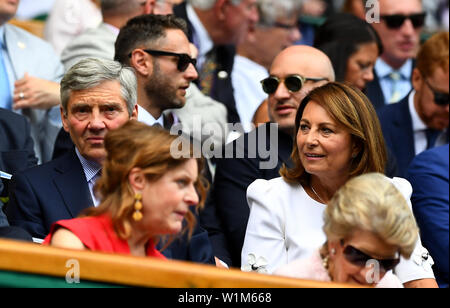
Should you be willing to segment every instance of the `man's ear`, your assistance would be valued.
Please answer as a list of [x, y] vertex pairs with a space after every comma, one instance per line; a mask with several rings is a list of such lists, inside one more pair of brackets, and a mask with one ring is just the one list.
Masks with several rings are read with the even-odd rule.
[[138, 105], [136, 104], [133, 109], [132, 112], [131, 117], [130, 115], [130, 120], [137, 120], [138, 118]]
[[422, 89], [423, 83], [424, 82], [423, 77], [420, 71], [416, 68], [414, 68], [412, 75], [412, 85], [415, 91], [418, 92]]
[[60, 106], [61, 119], [62, 121], [63, 127], [66, 132], [69, 132], [69, 129], [67, 116], [64, 111], [62, 106]]
[[136, 49], [131, 53], [130, 64], [134, 69], [135, 69], [136, 73], [145, 77], [146, 77], [152, 74], [153, 67], [153, 63], [152, 62], [144, 51], [140, 49]]
[[227, 6], [232, 4], [228, 1], [230, 0], [217, 0], [213, 8], [216, 18], [221, 21], [225, 20], [227, 15], [226, 13], [228, 8], [229, 7]]

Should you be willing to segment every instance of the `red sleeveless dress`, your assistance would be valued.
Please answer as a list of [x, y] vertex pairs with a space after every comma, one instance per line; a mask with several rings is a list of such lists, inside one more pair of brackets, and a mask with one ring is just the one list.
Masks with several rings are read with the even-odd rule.
[[[44, 240], [43, 245], [50, 245], [52, 237], [55, 231], [61, 227], [69, 230], [76, 235], [89, 250], [112, 253], [130, 254], [128, 242], [118, 237], [113, 228], [111, 218], [107, 215], [102, 215], [98, 216], [86, 217], [66, 220], [61, 220], [53, 224], [49, 233]], [[167, 259], [155, 247], [154, 243], [149, 239], [146, 255], [150, 257], [154, 257], [162, 259]]]

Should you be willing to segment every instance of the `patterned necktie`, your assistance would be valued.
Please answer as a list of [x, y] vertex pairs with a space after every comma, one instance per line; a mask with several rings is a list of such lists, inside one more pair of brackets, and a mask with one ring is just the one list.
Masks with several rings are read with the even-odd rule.
[[427, 149], [433, 148], [435, 144], [438, 137], [440, 133], [440, 131], [429, 128], [427, 129], [426, 129], [427, 147]]
[[216, 51], [214, 47], [213, 49], [206, 54], [206, 58], [204, 63], [199, 73], [200, 84], [199, 85], [202, 93], [209, 96], [211, 95], [212, 88], [214, 79], [214, 75], [217, 68]]
[[389, 100], [389, 104], [398, 102], [401, 98], [401, 94], [399, 90], [399, 82], [401, 78], [401, 76], [399, 72], [394, 71], [390, 73], [389, 76], [392, 82], [391, 95]]
[[0, 107], [11, 110], [12, 104], [12, 100], [8, 75], [6, 70], [6, 66], [3, 59], [3, 42], [1, 37], [0, 40]]

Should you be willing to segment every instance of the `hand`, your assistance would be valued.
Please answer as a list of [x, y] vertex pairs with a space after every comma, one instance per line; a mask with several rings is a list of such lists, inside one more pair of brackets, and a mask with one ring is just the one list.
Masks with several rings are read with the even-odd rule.
[[60, 104], [60, 86], [58, 83], [34, 77], [28, 75], [26, 72], [25, 76], [15, 82], [15, 87], [13, 95], [13, 109], [33, 108], [42, 109], [47, 109]]

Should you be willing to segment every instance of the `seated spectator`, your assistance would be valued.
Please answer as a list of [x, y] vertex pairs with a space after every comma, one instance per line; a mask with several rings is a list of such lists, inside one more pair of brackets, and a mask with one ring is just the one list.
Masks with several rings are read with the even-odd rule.
[[241, 254], [249, 213], [249, 209], [246, 198], [247, 187], [254, 181], [258, 179], [271, 179], [279, 176], [279, 171], [283, 163], [291, 165], [290, 154], [292, 150], [295, 127], [295, 117], [297, 109], [301, 101], [310, 90], [334, 79], [334, 72], [329, 58], [322, 52], [309, 46], [289, 46], [275, 58], [270, 70], [270, 77], [265, 79], [264, 88], [269, 98], [268, 111], [271, 122], [257, 128], [225, 146], [224, 152], [233, 154], [231, 159], [224, 156], [216, 161], [216, 171], [213, 185], [200, 218], [203, 227], [208, 230], [210, 238], [214, 248], [215, 255], [229, 265], [239, 268], [241, 264]]
[[445, 144], [449, 142], [449, 58], [449, 32], [441, 32], [432, 36], [422, 45], [417, 57], [417, 63], [412, 76], [413, 91], [398, 103], [386, 106], [378, 111], [378, 114], [386, 143], [393, 153], [398, 163], [398, 168], [401, 176], [405, 176], [408, 166], [416, 155], [427, 149]]
[[413, 189], [412, 199], [411, 197], [413, 211], [418, 223], [423, 244], [430, 252], [433, 257], [435, 263], [433, 267], [437, 282], [440, 287], [449, 288], [449, 144], [443, 146], [437, 147], [423, 152], [414, 158], [408, 169], [407, 178], [411, 182]]
[[10, 224], [24, 228], [35, 238], [42, 239], [49, 233], [51, 224], [59, 220], [77, 217], [82, 210], [96, 203], [92, 190], [102, 163], [106, 155], [103, 146], [103, 138], [109, 130], [114, 129], [137, 117], [136, 95], [136, 78], [131, 68], [124, 68], [118, 63], [111, 60], [104, 60], [89, 58], [81, 61], [70, 70], [66, 74], [61, 82], [61, 114], [64, 128], [70, 135], [76, 147], [56, 160], [16, 173], [12, 178], [10, 190], [10, 200], [6, 212]]
[[336, 76], [336, 81], [343, 82], [356, 86], [361, 90], [365, 90], [367, 83], [374, 79], [373, 70], [377, 57], [383, 53], [383, 47], [376, 31], [368, 23], [350, 14], [342, 13], [338, 13], [328, 18], [326, 22], [317, 29], [314, 42], [314, 46], [325, 53], [331, 59]]
[[[166, 235], [174, 236], [183, 230], [183, 220], [187, 221], [186, 228], [191, 236], [195, 223], [195, 218], [189, 210], [190, 206], [202, 206], [205, 196], [205, 189], [201, 175], [202, 161], [193, 159], [193, 146], [181, 149], [181, 157], [189, 157], [177, 159], [171, 154], [171, 145], [180, 137], [171, 135], [162, 128], [151, 127], [136, 121], [130, 121], [119, 129], [109, 132], [105, 139], [105, 148], [107, 155], [101, 176], [96, 185], [96, 191], [101, 202], [97, 208], [89, 209], [84, 217], [60, 221], [54, 224], [44, 243], [63, 248], [86, 249], [105, 252], [126, 253], [137, 256], [152, 256], [166, 259], [155, 247], [156, 243]], [[165, 245], [171, 243], [170, 238]]]
[[298, 26], [299, 9], [300, 5], [299, 1], [295, 0], [287, 0], [283, 1], [275, 0], [257, 0], [256, 2], [260, 17], [258, 23], [249, 32], [244, 41], [237, 46], [237, 55], [235, 56], [232, 74], [232, 81], [237, 110], [245, 132], [249, 132], [252, 128], [252, 119], [258, 106], [268, 97], [261, 88], [260, 81], [267, 77], [271, 65], [276, 55], [286, 48], [294, 44], [301, 36]]
[[26, 118], [20, 115], [0, 107], [0, 170], [1, 174], [0, 179], [0, 226], [8, 226], [9, 224], [3, 211], [4, 203], [8, 203], [8, 189], [11, 176], [18, 172], [36, 165], [37, 159], [34, 152], [33, 141], [30, 134], [30, 127]]
[[59, 109], [59, 82], [64, 72], [63, 67], [50, 44], [25, 31], [7, 23], [15, 14], [20, 1], [14, 1], [0, 0], [0, 107], [21, 113], [29, 119], [32, 137], [34, 142], [35, 152], [40, 162], [45, 162], [51, 159], [55, 140], [61, 125]]
[[350, 180], [339, 189], [328, 203], [324, 212], [324, 221], [323, 230], [326, 236], [326, 243], [309, 258], [294, 261], [278, 269], [274, 274], [300, 278], [353, 284], [374, 285], [378, 287], [403, 287], [400, 281], [391, 271], [400, 262], [400, 255], [407, 259], [411, 256], [417, 239], [418, 229], [412, 212], [403, 196], [391, 181], [383, 175], [378, 173], [370, 173], [361, 175]]
[[[372, 104], [363, 93], [356, 88], [337, 82], [333, 82], [312, 90], [302, 101], [298, 109], [295, 120], [295, 144], [291, 156], [293, 167], [283, 166], [280, 173], [283, 177], [270, 180], [256, 180], [247, 188], [247, 196], [250, 212], [242, 253], [242, 268], [246, 267], [250, 261], [249, 255], [266, 258], [267, 262], [267, 271], [271, 273], [278, 268], [295, 260], [311, 256], [316, 249], [326, 241], [322, 228], [324, 223], [322, 215], [333, 195], [349, 180], [359, 175], [372, 172], [383, 173], [386, 167], [387, 155], [381, 128]], [[406, 286], [437, 286], [426, 251], [418, 239], [411, 260], [402, 259], [394, 271]], [[408, 201], [411, 194], [411, 187], [406, 180], [394, 177], [393, 181]]]

